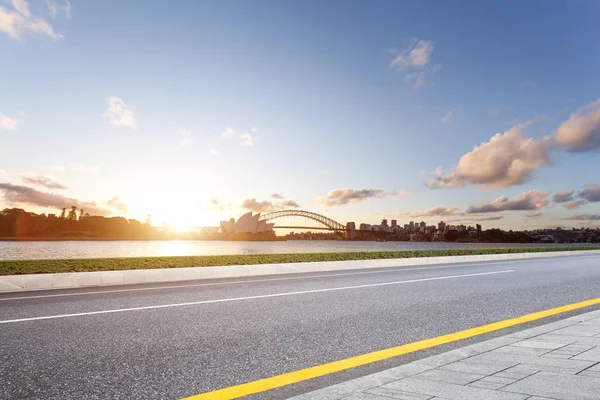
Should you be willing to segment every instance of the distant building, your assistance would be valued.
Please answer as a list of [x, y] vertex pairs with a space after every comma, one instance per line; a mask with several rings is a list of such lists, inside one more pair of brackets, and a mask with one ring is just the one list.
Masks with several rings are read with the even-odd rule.
[[347, 228], [346, 234], [346, 238], [350, 240], [356, 239], [356, 227], [355, 222], [348, 222], [346, 225], [346, 230]]
[[438, 231], [442, 233], [445, 232], [446, 227], [446, 223], [445, 225], [444, 221], [440, 221], [438, 224]]
[[237, 222], [232, 218], [228, 221], [221, 221], [220, 225], [222, 233], [262, 233], [272, 231], [274, 224], [264, 221], [259, 221], [260, 213], [255, 214], [254, 216], [252, 212], [248, 212], [240, 217]]

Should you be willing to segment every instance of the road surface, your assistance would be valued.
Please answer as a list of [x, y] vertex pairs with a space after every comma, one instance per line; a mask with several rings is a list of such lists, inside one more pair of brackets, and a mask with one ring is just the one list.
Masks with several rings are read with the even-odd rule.
[[[87, 399], [95, 398], [126, 399], [175, 399], [236, 385], [342, 359], [589, 299], [600, 297], [600, 256], [577, 256], [573, 257], [347, 271], [162, 284], [0, 294], [0, 398]], [[490, 337], [489, 333], [474, 339], [411, 354], [250, 396], [254, 399], [280, 399], [306, 392]]]

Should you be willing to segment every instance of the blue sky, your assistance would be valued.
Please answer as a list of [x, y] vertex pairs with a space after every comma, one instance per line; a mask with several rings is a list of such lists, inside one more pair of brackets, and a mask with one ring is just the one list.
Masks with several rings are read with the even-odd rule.
[[375, 223], [385, 216], [403, 221], [482, 220], [483, 226], [520, 229], [550, 226], [596, 226], [600, 217], [600, 34], [598, 1], [530, 1], [486, 2], [392, 1], [215, 1], [141, 2], [129, 1], [0, 0], [0, 69], [3, 79], [0, 89], [0, 207], [17, 206], [37, 212], [54, 212], [58, 204], [74, 203], [92, 211], [143, 219], [150, 213], [156, 223], [216, 225], [220, 219], [239, 215], [245, 210], [264, 211], [285, 207], [271, 194], [280, 193], [288, 202], [339, 220]]

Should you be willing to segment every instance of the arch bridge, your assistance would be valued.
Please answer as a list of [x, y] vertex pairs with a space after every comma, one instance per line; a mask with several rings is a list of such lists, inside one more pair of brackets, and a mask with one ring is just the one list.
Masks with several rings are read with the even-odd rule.
[[325, 230], [333, 231], [343, 233], [347, 232], [346, 226], [334, 220], [319, 214], [302, 210], [283, 210], [274, 212], [267, 213], [260, 216], [259, 221], [266, 221], [281, 220], [281, 224], [276, 224], [273, 228], [292, 229], [300, 228], [304, 229]]

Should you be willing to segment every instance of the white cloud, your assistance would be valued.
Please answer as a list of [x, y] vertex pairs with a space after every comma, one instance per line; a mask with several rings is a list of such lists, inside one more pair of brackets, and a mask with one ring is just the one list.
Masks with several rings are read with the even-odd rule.
[[0, 31], [5, 33], [10, 37], [14, 39], [19, 39], [25, 34], [46, 36], [53, 39], [59, 39], [63, 36], [55, 32], [51, 24], [47, 21], [31, 14], [27, 0], [11, 0], [12, 9], [8, 9], [0, 6]]
[[283, 200], [278, 203], [274, 203], [270, 201], [257, 201], [256, 198], [251, 198], [243, 201], [241, 208], [251, 211], [256, 212], [270, 212], [282, 210], [292, 208], [297, 208], [301, 206], [294, 200], [288, 199]]
[[222, 137], [226, 138], [231, 137], [239, 135], [238, 134], [233, 128], [229, 127], [227, 127], [221, 134]]
[[128, 105], [119, 97], [111, 96], [108, 100], [108, 108], [102, 116], [108, 119], [109, 123], [115, 126], [124, 127], [128, 127], [136, 130], [135, 115], [134, 117], [133, 107]]
[[1, 169], [0, 170], [0, 176], [6, 176], [9, 174], [5, 171], [7, 170]]
[[[410, 45], [402, 51], [398, 52], [394, 50], [388, 51], [395, 55], [390, 63], [390, 67], [403, 73], [406, 81], [412, 84], [414, 88], [426, 87], [427, 79], [425, 68], [431, 61], [431, 55], [434, 49], [434, 45], [433, 41], [422, 40], [416, 39], [412, 39]], [[443, 67], [440, 63], [431, 68], [432, 74], [438, 71]], [[429, 85], [433, 87], [433, 82]]]
[[62, 13], [64, 13], [67, 18], [71, 20], [71, 12], [72, 8], [71, 4], [68, 0], [64, 0], [64, 3], [62, 4], [54, 0], [45, 0], [46, 6], [47, 6], [49, 15], [54, 19]]
[[487, 188], [502, 188], [521, 184], [527, 181], [537, 169], [548, 163], [548, 154], [550, 150], [550, 142], [545, 139], [541, 140], [523, 137], [522, 130], [533, 122], [533, 120], [514, 127], [502, 134], [498, 133], [487, 142], [482, 143], [470, 152], [463, 155], [460, 159], [457, 167], [445, 175], [440, 168], [434, 172], [434, 178], [427, 184], [431, 188], [456, 187], [465, 186], [466, 183], [481, 185]]
[[565, 147], [570, 151], [574, 153], [600, 149], [600, 99], [585, 106], [577, 112], [571, 115], [569, 119], [561, 124], [552, 136], [553, 140], [559, 145]]
[[184, 146], [190, 143], [192, 139], [192, 135], [191, 132], [187, 131], [188, 130], [179, 129], [179, 134], [180, 138], [179, 142], [180, 146]]
[[254, 146], [254, 142], [251, 133], [247, 132], [240, 134], [241, 144], [241, 145], [246, 146], [252, 147]]
[[19, 121], [17, 119], [11, 118], [1, 113], [0, 114], [0, 130], [13, 130], [17, 129], [19, 125]]
[[15, 10], [17, 11], [26, 18], [30, 18], [31, 16], [30, 9], [29, 11], [29, 6], [26, 0], [11, 0], [11, 3]]
[[413, 43], [403, 51], [397, 54], [391, 61], [390, 66], [396, 69], [403, 70], [411, 68], [422, 68], [431, 61], [431, 57], [430, 56], [434, 49], [433, 41], [417, 40], [413, 40]]
[[549, 192], [545, 191], [531, 190], [518, 195], [517, 195], [510, 199], [506, 196], [502, 196], [490, 202], [478, 205], [472, 205], [465, 211], [469, 214], [480, 213], [489, 213], [505, 211], [532, 211], [541, 209], [549, 204], [548, 196]]
[[393, 196], [402, 197], [407, 197], [412, 195], [412, 193], [410, 191], [406, 190], [403, 189], [403, 190], [396, 191], [392, 193]]
[[254, 141], [253, 134], [259, 130], [257, 128], [253, 128], [248, 131], [244, 132], [239, 132], [234, 129], [228, 126], [220, 135], [224, 138], [232, 138], [236, 137], [240, 139], [240, 144], [243, 146], [253, 147], [255, 145]]
[[327, 207], [337, 207], [346, 204], [353, 203], [366, 202], [370, 198], [383, 198], [389, 193], [384, 189], [363, 189], [361, 190], [349, 188], [342, 189], [337, 189], [330, 191], [326, 197], [318, 200]]
[[464, 215], [460, 211], [456, 206], [446, 207], [442, 206], [438, 206], [421, 211], [415, 212], [410, 214], [410, 216], [415, 217], [424, 217], [443, 216]]
[[219, 153], [219, 151], [217, 149], [211, 148], [209, 151], [210, 154], [214, 156], [214, 155], [218, 155]]

